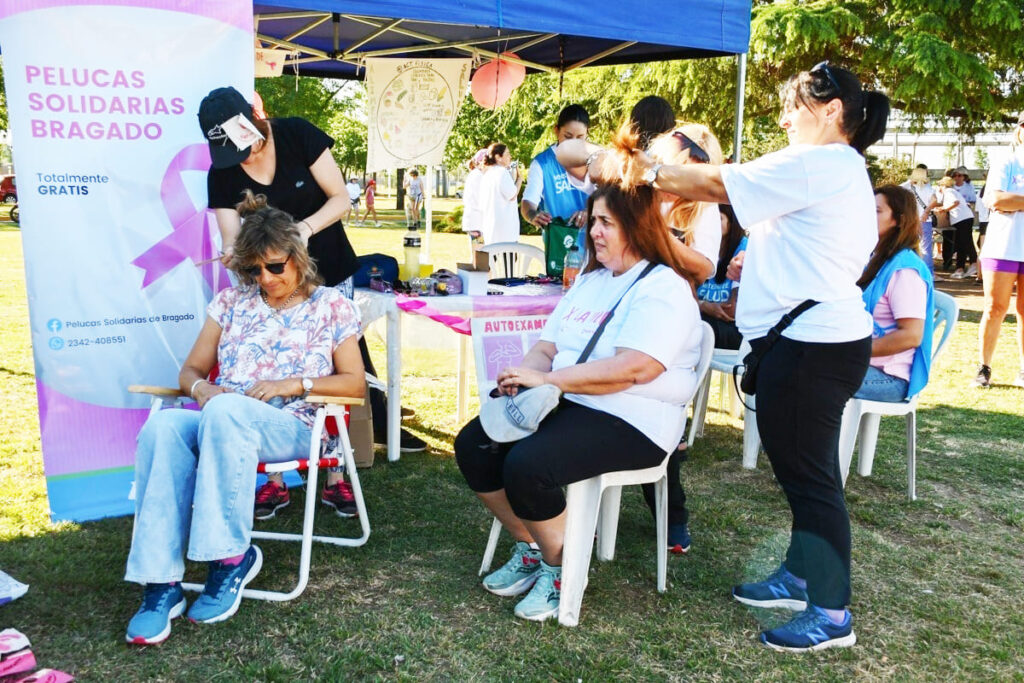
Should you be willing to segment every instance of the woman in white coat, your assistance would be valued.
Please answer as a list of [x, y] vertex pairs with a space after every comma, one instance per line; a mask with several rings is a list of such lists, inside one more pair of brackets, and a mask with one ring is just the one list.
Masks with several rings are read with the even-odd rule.
[[494, 143], [488, 147], [484, 162], [484, 174], [481, 180], [479, 193], [480, 227], [484, 244], [518, 241], [520, 229], [517, 199], [523, 180], [517, 168], [511, 168], [512, 156], [506, 144]]

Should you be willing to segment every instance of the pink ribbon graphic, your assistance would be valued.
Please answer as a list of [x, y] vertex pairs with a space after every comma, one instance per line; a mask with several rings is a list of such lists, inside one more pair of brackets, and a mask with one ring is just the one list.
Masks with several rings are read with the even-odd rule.
[[[471, 317], [495, 317], [549, 315], [562, 297], [559, 293], [531, 296], [470, 296], [472, 306]], [[469, 318], [443, 312], [432, 306], [424, 299], [398, 294], [396, 298], [396, 304], [399, 309], [407, 313], [422, 315], [442, 324], [459, 334], [471, 335]]]
[[[169, 164], [161, 183], [161, 199], [173, 231], [132, 261], [133, 265], [143, 269], [145, 273], [142, 284], [143, 290], [184, 260], [190, 260], [196, 264], [215, 258], [218, 254], [211, 233], [213, 211], [205, 207], [197, 208], [192, 204], [181, 174], [186, 171], [207, 171], [211, 163], [208, 146], [205, 142], [187, 146], [178, 152]], [[229, 285], [225, 267], [218, 259], [201, 266], [203, 278], [214, 293]]]

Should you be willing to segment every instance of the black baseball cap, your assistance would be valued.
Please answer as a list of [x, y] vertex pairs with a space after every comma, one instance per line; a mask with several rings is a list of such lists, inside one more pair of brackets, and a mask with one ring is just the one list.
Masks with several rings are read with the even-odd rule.
[[251, 123], [255, 123], [251, 106], [234, 87], [223, 87], [212, 90], [201, 102], [198, 114], [199, 123], [209, 144], [213, 169], [227, 168], [239, 164], [248, 158], [251, 148], [239, 150], [221, 128], [222, 124], [240, 114], [246, 117]]

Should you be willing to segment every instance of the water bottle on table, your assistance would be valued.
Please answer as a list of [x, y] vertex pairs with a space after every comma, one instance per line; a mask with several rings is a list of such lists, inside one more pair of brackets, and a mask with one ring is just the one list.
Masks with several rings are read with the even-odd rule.
[[579, 273], [582, 265], [582, 255], [578, 246], [573, 244], [566, 253], [563, 266], [563, 280], [562, 278], [563, 291], [567, 290], [571, 287]]

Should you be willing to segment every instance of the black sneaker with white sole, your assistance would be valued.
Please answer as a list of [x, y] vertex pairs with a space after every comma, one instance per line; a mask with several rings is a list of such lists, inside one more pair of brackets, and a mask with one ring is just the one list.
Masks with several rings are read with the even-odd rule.
[[981, 364], [973, 381], [973, 386], [984, 388], [990, 387], [991, 383], [991, 369], [988, 365]]
[[[427, 446], [426, 442], [404, 429], [400, 430], [400, 452], [406, 453], [426, 451]], [[382, 445], [387, 445], [387, 439], [386, 435], [374, 434], [374, 443]]]

